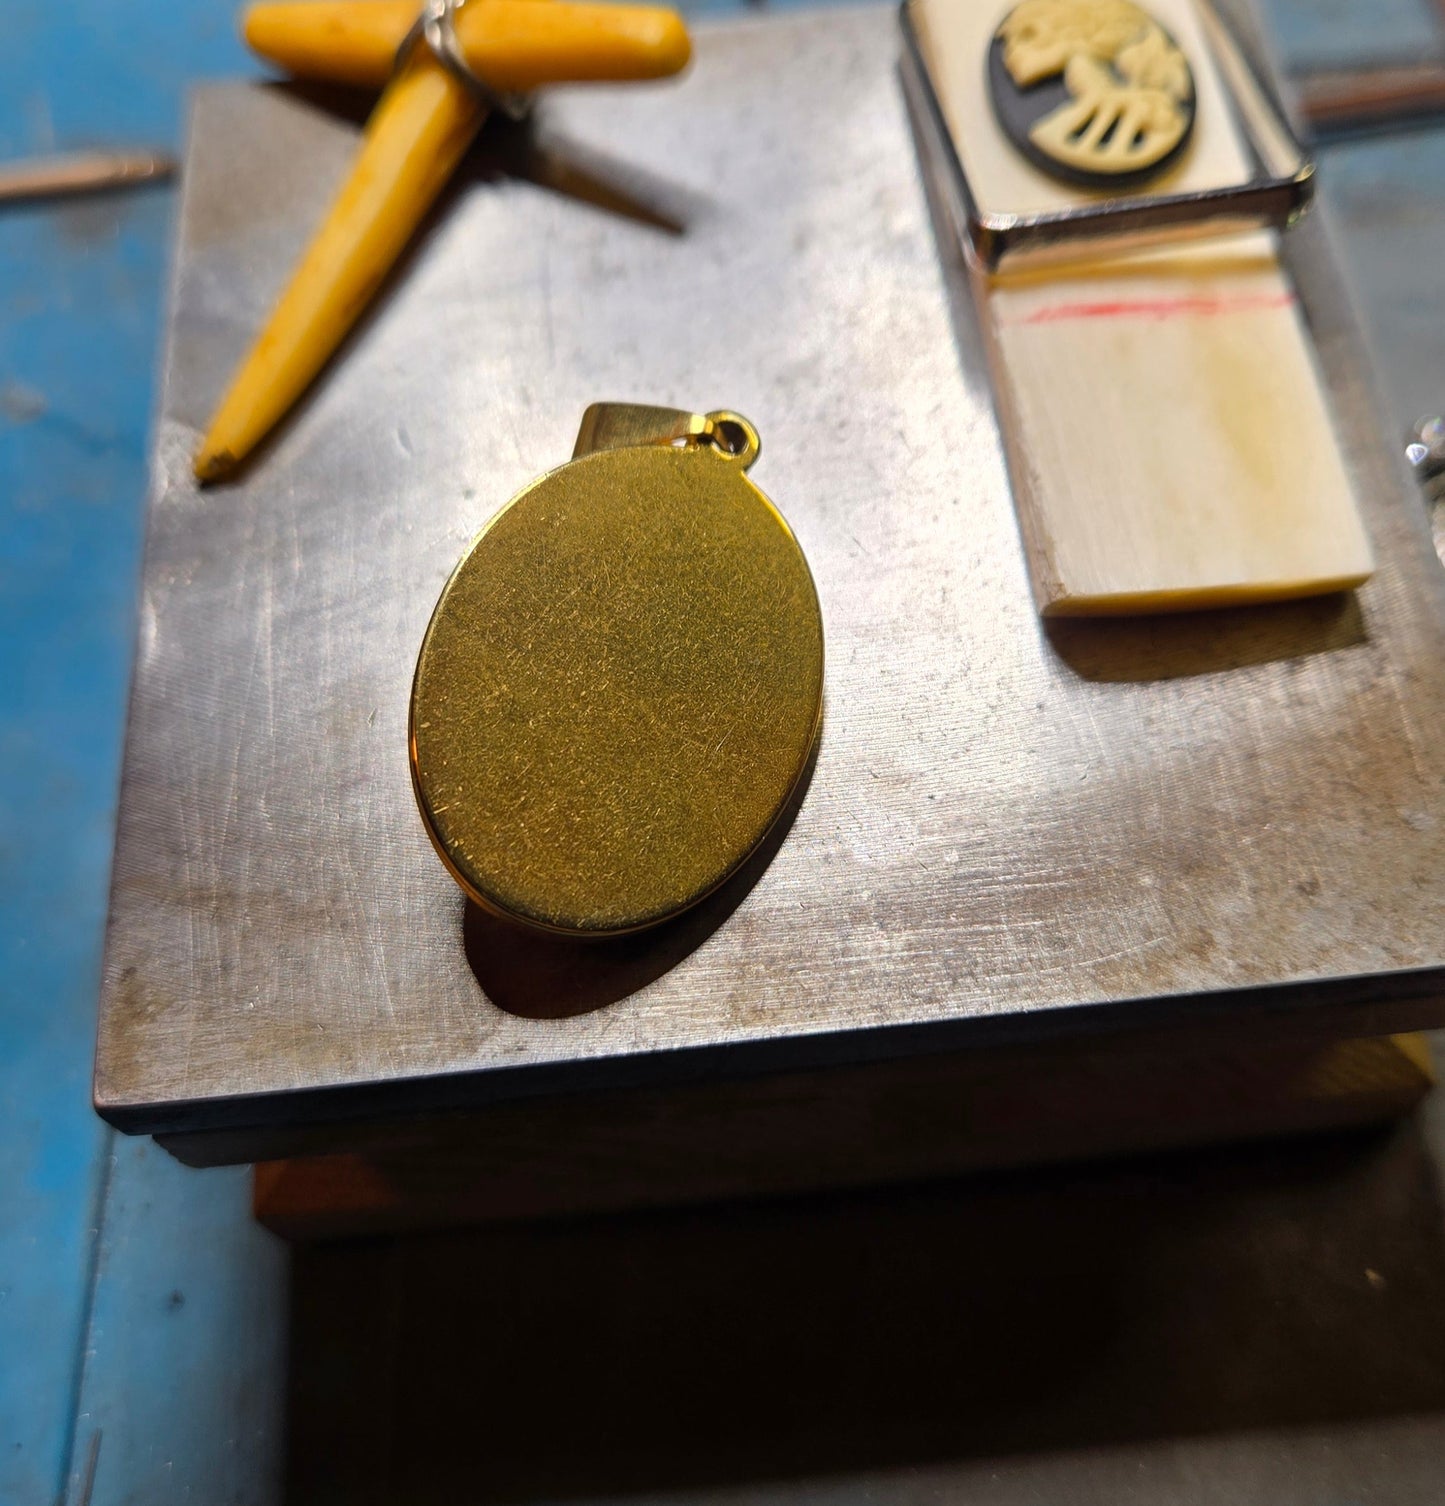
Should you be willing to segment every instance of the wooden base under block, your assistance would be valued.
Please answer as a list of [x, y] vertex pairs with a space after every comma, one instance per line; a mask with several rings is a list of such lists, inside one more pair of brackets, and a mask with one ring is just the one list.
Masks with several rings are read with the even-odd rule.
[[1410, 1035], [1321, 1044], [1196, 1050], [1114, 1041], [1081, 1048], [1012, 1048], [657, 1090], [515, 1102], [447, 1119], [350, 1130], [346, 1151], [257, 1165], [254, 1187], [255, 1216], [283, 1238], [310, 1240], [754, 1197], [940, 1177], [964, 1172], [1365, 1125], [1402, 1117], [1427, 1093], [1434, 1080], [1424, 1037]]

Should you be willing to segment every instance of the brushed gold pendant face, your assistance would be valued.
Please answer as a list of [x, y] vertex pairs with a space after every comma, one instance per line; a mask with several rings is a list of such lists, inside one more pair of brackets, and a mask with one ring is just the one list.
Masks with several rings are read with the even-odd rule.
[[527, 486], [490, 521], [465, 554], [442, 593], [421, 648], [412, 694], [410, 752], [415, 792], [429, 835], [448, 869], [472, 898], [494, 914], [560, 934], [601, 937], [660, 923], [704, 898], [742, 864], [775, 822], [806, 769], [819, 728], [823, 693], [823, 636], [818, 601], [806, 560], [782, 517], [744, 473], [759, 449], [752, 426], [732, 415], [699, 416], [626, 405], [594, 405], [585, 417], [576, 458]]

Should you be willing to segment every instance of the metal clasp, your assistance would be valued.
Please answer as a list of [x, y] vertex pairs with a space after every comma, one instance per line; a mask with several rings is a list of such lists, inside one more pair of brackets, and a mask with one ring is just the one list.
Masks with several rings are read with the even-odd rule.
[[437, 61], [462, 83], [490, 110], [498, 110], [515, 120], [524, 119], [530, 109], [531, 95], [497, 90], [478, 74], [467, 61], [456, 33], [455, 16], [467, 0], [428, 0], [398, 48], [394, 67], [399, 73], [420, 41], [424, 43]]

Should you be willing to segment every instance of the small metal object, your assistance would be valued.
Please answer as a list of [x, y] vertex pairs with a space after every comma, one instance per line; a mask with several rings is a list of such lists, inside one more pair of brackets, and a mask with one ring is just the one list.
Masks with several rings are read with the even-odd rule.
[[1196, 0], [1196, 9], [1243, 130], [1262, 169], [1260, 175], [1243, 184], [1186, 193], [1138, 194], [1050, 211], [1009, 213], [982, 210], [964, 171], [931, 80], [909, 0], [902, 0], [900, 15], [906, 46], [905, 73], [921, 100], [928, 128], [940, 144], [960, 202], [967, 245], [978, 262], [990, 273], [1015, 255], [1067, 251], [1080, 242], [1113, 242], [1121, 248], [1230, 233], [1265, 226], [1288, 228], [1306, 211], [1313, 194], [1315, 165], [1291, 128], [1285, 112], [1223, 17], [1208, 0]]
[[1142, 185], [1175, 161], [1192, 135], [1196, 109], [1194, 77], [1183, 51], [1159, 22], [1131, 0], [1021, 0], [1001, 21], [988, 50], [988, 76], [991, 102], [1000, 127], [1019, 152], [1041, 170], [1065, 182], [1093, 188], [1119, 188]]
[[1420, 419], [1411, 427], [1406, 447], [1406, 455], [1421, 483], [1426, 484], [1445, 474], [1445, 417], [1435, 415]]
[[1406, 454], [1422, 490], [1437, 556], [1445, 565], [1445, 416], [1433, 415], [1418, 420], [1412, 425], [1407, 438]]
[[525, 488], [491, 520], [467, 551], [442, 593], [419, 653], [410, 712], [410, 755], [415, 792], [428, 833], [447, 868], [469, 896], [493, 914], [559, 934], [602, 937], [638, 930], [677, 915], [715, 889], [757, 848], [795, 791], [812, 755], [822, 712], [823, 634], [818, 601], [806, 560], [782, 517], [745, 474], [760, 450], [756, 429], [739, 415], [600, 403], [586, 410], [573, 459]]
[[530, 108], [530, 95], [497, 90], [475, 71], [467, 61], [456, 34], [455, 14], [467, 0], [428, 0], [398, 49], [396, 66], [400, 70], [419, 42], [424, 42], [439, 63], [463, 83], [490, 110], [497, 110], [516, 120], [524, 119]]

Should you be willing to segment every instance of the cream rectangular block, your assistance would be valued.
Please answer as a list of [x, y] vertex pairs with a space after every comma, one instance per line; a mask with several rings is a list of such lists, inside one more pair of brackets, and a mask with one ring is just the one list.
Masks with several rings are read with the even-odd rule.
[[[1181, 246], [1071, 261], [1067, 266], [974, 278], [1038, 606], [1047, 615], [1117, 614], [1191, 609], [1302, 596], [1354, 587], [1370, 576], [1373, 561], [1294, 292], [1272, 232], [1255, 232]], [[984, 76], [988, 44], [1010, 4], [1002, 0], [912, 0], [915, 23], [944, 116], [981, 209], [996, 212], [1048, 211], [1088, 202], [1098, 195], [1053, 181], [1017, 154], [994, 121]], [[1198, 104], [1194, 137], [1181, 159], [1150, 188], [1176, 193], [1243, 183], [1251, 170], [1191, 0], [1154, 0], [1148, 8], [1178, 40], [1193, 67]]]

